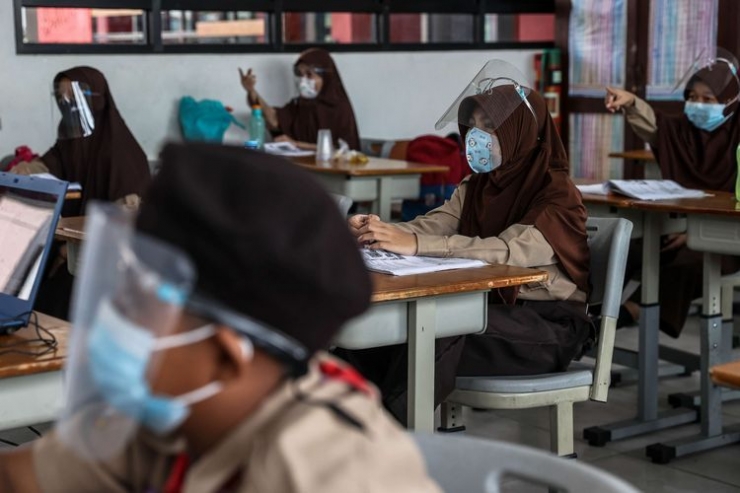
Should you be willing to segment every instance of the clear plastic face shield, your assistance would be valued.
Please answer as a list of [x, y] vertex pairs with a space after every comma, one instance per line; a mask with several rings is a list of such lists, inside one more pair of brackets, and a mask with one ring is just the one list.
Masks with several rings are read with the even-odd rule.
[[55, 115], [61, 119], [54, 118], [54, 123], [58, 122], [57, 133], [60, 140], [90, 137], [95, 129], [95, 119], [92, 111], [94, 95], [89, 86], [83, 82], [62, 78], [54, 84], [52, 105], [56, 108]]
[[[683, 95], [687, 85], [694, 75], [698, 75], [697, 82], [703, 82], [708, 89], [722, 91], [730, 85], [734, 83], [738, 90], [729, 100], [721, 100], [721, 94], [713, 94], [719, 104], [730, 105], [740, 99], [740, 78], [738, 78], [738, 61], [734, 55], [725, 49], [717, 47], [714, 53], [707, 53], [703, 51], [696, 57], [676, 83], [673, 88], [674, 93]], [[709, 78], [714, 88], [709, 87]], [[703, 93], [699, 99], [705, 99]]]
[[[435, 124], [435, 129], [440, 130], [450, 123], [454, 123], [471, 128], [475, 127], [488, 132], [494, 132], [513, 112], [521, 104], [526, 104], [534, 116], [534, 110], [526, 99], [531, 90], [530, 85], [523, 74], [510, 63], [500, 60], [490, 60], [470, 82]], [[473, 118], [472, 111], [467, 111], [464, 105], [469, 104], [471, 96], [491, 96], [486, 101], [486, 118]], [[493, 91], [499, 86], [509, 86], [514, 90], [508, 91]]]
[[91, 460], [103, 460], [121, 452], [146, 419], [156, 423], [158, 411], [156, 396], [143, 395], [151, 391], [148, 384], [156, 373], [163, 349], [182, 344], [172, 339], [185, 335], [192, 340], [191, 333], [174, 334], [195, 278], [195, 271], [187, 257], [176, 249], [154, 239], [137, 233], [132, 226], [132, 217], [113, 205], [93, 203], [89, 208], [86, 223], [86, 238], [81, 259], [82, 270], [76, 284], [72, 316], [73, 326], [66, 369], [66, 406], [57, 427], [61, 439], [81, 457]]

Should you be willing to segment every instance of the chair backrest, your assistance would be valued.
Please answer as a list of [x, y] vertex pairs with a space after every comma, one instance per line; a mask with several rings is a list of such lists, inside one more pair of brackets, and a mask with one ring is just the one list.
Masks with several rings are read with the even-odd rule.
[[503, 479], [516, 478], [532, 483], [571, 492], [636, 493], [637, 489], [611, 474], [579, 461], [567, 460], [544, 451], [519, 445], [497, 441], [447, 435], [434, 435], [418, 433], [412, 435], [420, 448], [430, 475], [446, 493], [498, 493]]
[[353, 203], [352, 199], [346, 196], [339, 194], [331, 193], [330, 195], [334, 198], [341, 214], [346, 217], [348, 214], [351, 207]]
[[596, 365], [591, 393], [591, 400], [606, 401], [609, 386], [617, 318], [619, 311], [624, 280], [624, 275], [633, 224], [624, 218], [596, 218], [588, 217], [586, 226], [589, 238], [591, 287], [589, 303], [593, 305], [601, 304], [601, 317], [596, 354]]

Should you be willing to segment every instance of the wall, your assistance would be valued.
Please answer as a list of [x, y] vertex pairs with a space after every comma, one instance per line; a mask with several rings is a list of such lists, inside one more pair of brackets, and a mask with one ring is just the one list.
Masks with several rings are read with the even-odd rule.
[[[51, 82], [57, 71], [77, 65], [93, 65], [105, 74], [122, 115], [150, 158], [155, 158], [163, 141], [180, 137], [176, 116], [176, 105], [181, 95], [217, 99], [237, 110], [236, 115], [246, 120], [245, 96], [238, 79], [237, 67], [252, 67], [258, 75], [258, 88], [267, 101], [281, 104], [296, 94], [291, 70], [296, 54], [192, 55], [15, 55], [13, 2], [3, 0], [0, 6], [0, 156], [10, 153], [16, 145], [26, 144], [41, 153], [53, 143], [56, 125], [56, 116], [51, 97]], [[497, 58], [511, 62], [532, 79], [531, 61], [534, 51], [468, 51], [460, 52], [361, 53], [336, 54], [335, 59], [354, 107], [362, 137], [398, 139], [434, 132], [434, 123], [487, 60]], [[443, 134], [455, 129], [451, 126], [438, 133]]]

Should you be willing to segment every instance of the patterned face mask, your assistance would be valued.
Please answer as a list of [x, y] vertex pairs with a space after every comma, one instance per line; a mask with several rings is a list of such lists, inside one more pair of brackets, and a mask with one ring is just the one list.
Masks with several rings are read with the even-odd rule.
[[492, 171], [502, 165], [502, 156], [500, 144], [498, 138], [494, 135], [474, 127], [468, 131], [465, 138], [466, 148], [466, 155], [468, 163], [473, 172], [478, 173], [484, 173]]

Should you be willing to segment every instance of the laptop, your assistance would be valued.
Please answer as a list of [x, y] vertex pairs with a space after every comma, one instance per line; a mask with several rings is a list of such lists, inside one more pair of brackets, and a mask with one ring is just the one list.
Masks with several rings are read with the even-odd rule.
[[49, 257], [57, 224], [67, 192], [68, 182], [0, 172], [0, 333], [8, 333], [23, 327], [28, 324]]

